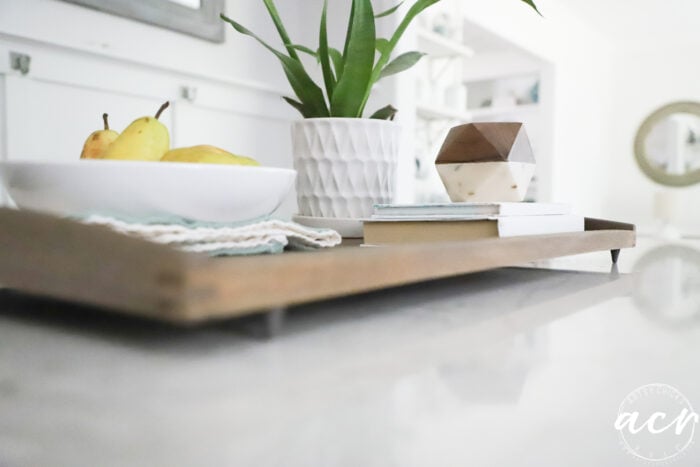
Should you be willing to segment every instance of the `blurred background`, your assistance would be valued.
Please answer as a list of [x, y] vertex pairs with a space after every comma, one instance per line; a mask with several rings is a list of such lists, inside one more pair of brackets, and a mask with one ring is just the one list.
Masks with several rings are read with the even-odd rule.
[[[700, 36], [697, 25], [700, 3], [690, 0], [538, 0], [543, 19], [515, 0], [442, 0], [416, 22], [401, 45], [401, 50], [417, 49], [429, 53], [417, 68], [381, 83], [374, 97], [380, 107], [392, 102], [405, 129], [397, 201], [438, 201], [446, 198], [432, 162], [448, 128], [469, 121], [525, 121], [538, 159], [537, 179], [528, 196], [529, 200], [570, 202], [580, 214], [637, 223], [642, 232], [656, 232], [670, 222], [683, 236], [700, 236], [700, 211], [693, 208], [700, 195], [697, 186], [672, 187], [651, 180], [635, 161], [634, 140], [643, 122], [654, 111], [671, 102], [700, 100], [700, 66], [694, 59]], [[171, 129], [174, 147], [208, 143], [259, 159], [264, 165], [291, 167], [290, 123], [299, 117], [279, 97], [291, 93], [276, 60], [251, 39], [240, 35], [219, 21], [207, 23], [203, 13], [217, 7], [277, 45], [277, 35], [260, 0], [0, 0], [0, 158], [14, 160], [77, 160], [85, 135], [100, 127], [100, 114], [109, 112], [113, 127], [122, 128], [137, 116], [152, 114], [166, 98], [175, 104], [163, 120]], [[695, 121], [689, 118], [659, 123], [675, 136], [651, 130], [648, 145], [655, 166], [674, 173], [695, 170]], [[316, 48], [322, 0], [285, 0], [276, 2], [295, 42]], [[329, 0], [331, 44], [342, 45], [349, 1]], [[684, 150], [669, 170], [664, 148], [679, 134]], [[296, 209], [293, 195], [278, 214], [289, 217]], [[401, 15], [383, 19], [380, 27], [392, 31]], [[376, 0], [375, 10], [393, 7], [394, 1]]]

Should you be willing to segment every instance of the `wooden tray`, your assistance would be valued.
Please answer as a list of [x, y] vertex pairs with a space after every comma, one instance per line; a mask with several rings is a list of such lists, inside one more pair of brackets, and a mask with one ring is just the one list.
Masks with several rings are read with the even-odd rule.
[[614, 262], [620, 249], [635, 246], [636, 236], [632, 225], [587, 218], [586, 232], [516, 238], [384, 247], [379, 248], [352, 246], [323, 251], [229, 258], [211, 258], [125, 236], [99, 226], [92, 226], [33, 212], [0, 209], [0, 284], [24, 292], [93, 305], [174, 323], [186, 324], [266, 312], [280, 307], [485, 270], [518, 265], [532, 261], [596, 251], [613, 251]]

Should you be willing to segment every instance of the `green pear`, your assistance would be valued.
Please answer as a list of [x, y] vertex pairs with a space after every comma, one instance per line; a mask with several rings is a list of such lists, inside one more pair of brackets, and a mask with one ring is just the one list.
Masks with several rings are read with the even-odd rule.
[[80, 158], [83, 159], [102, 159], [110, 145], [116, 140], [119, 135], [116, 131], [110, 130], [108, 120], [108, 114], [104, 113], [103, 116], [104, 129], [96, 131], [90, 134], [85, 143]]
[[255, 160], [248, 157], [235, 155], [224, 150], [210, 145], [201, 145], [197, 146], [169, 150], [160, 161], [165, 162], [180, 162], [214, 164], [236, 165], [257, 166], [261, 165]]
[[168, 129], [158, 120], [163, 111], [169, 106], [169, 102], [165, 102], [160, 108], [154, 117], [147, 116], [138, 119], [131, 123], [108, 148], [103, 159], [112, 160], [153, 161], [159, 161], [170, 148], [170, 139]]

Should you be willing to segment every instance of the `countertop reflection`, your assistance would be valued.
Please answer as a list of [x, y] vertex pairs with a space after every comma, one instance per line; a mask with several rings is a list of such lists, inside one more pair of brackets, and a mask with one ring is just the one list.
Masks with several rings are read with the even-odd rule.
[[[0, 290], [0, 466], [391, 466], [643, 466], [623, 449], [613, 426], [621, 400], [638, 386], [659, 381], [676, 387], [700, 407], [700, 241], [666, 245], [641, 238], [638, 249], [622, 252], [619, 268], [611, 271], [609, 256], [601, 253], [470, 275], [291, 309], [281, 334], [268, 340], [255, 337], [258, 324], [253, 320], [228, 321], [188, 330], [114, 316], [106, 317], [87, 308], [30, 298]], [[674, 465], [700, 465], [700, 448], [694, 444]]]

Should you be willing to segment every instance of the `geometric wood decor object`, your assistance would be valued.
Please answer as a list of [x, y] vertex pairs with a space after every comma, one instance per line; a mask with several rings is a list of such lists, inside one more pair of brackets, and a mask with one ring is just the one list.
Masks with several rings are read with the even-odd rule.
[[519, 202], [524, 200], [536, 166], [534, 155], [523, 123], [471, 123], [451, 128], [436, 160], [437, 170], [452, 202]]

